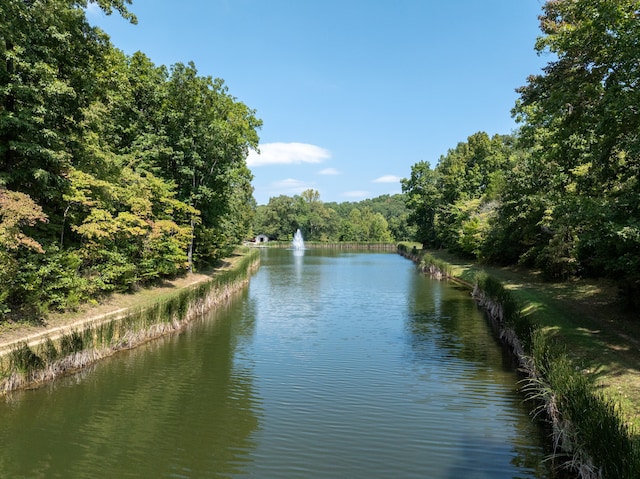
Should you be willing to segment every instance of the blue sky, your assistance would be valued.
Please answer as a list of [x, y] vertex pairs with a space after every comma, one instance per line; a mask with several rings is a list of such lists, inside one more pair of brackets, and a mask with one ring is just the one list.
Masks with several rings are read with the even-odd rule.
[[260, 154], [252, 153], [247, 160], [254, 175], [254, 195], [259, 204], [266, 204], [271, 196], [298, 194], [309, 187], [318, 190], [323, 201], [353, 201], [401, 192], [399, 178], [409, 177], [412, 164], [425, 160], [435, 166], [440, 156], [477, 131], [506, 134], [517, 128], [509, 113], [517, 98], [516, 88], [525, 84], [527, 76], [538, 72], [550, 59], [536, 55], [533, 44], [540, 33], [537, 18], [544, 3], [540, 0], [181, 0], [135, 0], [129, 9], [138, 17], [139, 25], [130, 25], [115, 14], [109, 17], [90, 6], [87, 17], [107, 32], [115, 46], [130, 54], [140, 49], [158, 65], [194, 61], [200, 74], [224, 79], [230, 94], [251, 108], [264, 123], [260, 133]]

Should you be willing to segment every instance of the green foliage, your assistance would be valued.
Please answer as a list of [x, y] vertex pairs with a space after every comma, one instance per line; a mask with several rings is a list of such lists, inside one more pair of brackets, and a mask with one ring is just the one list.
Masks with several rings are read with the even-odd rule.
[[60, 356], [63, 357], [69, 356], [72, 354], [77, 353], [82, 351], [84, 347], [83, 337], [81, 333], [77, 331], [74, 331], [69, 334], [63, 335], [60, 341]]
[[569, 358], [560, 345], [550, 340], [548, 334], [533, 324], [527, 316], [523, 315], [521, 306], [499, 280], [481, 272], [476, 278], [477, 286], [485, 296], [502, 307], [504, 326], [513, 329], [528, 355], [527, 368], [528, 375], [524, 389], [530, 399], [538, 402], [538, 412], [551, 424], [556, 448], [554, 455], [562, 466], [575, 471], [589, 469], [588, 477], [612, 477], [629, 478], [637, 477], [640, 470], [640, 449], [634, 441], [632, 432], [626, 424], [616, 401], [604, 395], [594, 381], [593, 377], [578, 368]]
[[[549, 2], [544, 7], [540, 25], [543, 33], [535, 48], [540, 52], [553, 52], [557, 59], [549, 63], [542, 73], [529, 78], [528, 84], [520, 89], [520, 99], [514, 110], [517, 119], [522, 122], [522, 144], [531, 151], [536, 173], [548, 180], [525, 190], [524, 202], [518, 199], [514, 190], [510, 200], [521, 209], [535, 197], [541, 206], [528, 223], [540, 226], [544, 234], [529, 239], [530, 257], [544, 266], [550, 275], [562, 277], [577, 272], [616, 277], [632, 291], [640, 291], [637, 271], [639, 247], [637, 227], [640, 216], [638, 177], [640, 170], [640, 139], [637, 134], [640, 118], [637, 112], [637, 84], [640, 79], [636, 47], [640, 39], [637, 17], [638, 0], [607, 1], [580, 0]], [[522, 179], [537, 182], [538, 178], [530, 174]]]
[[59, 353], [53, 341], [48, 337], [47, 337], [40, 347], [40, 352], [39, 356], [42, 358], [46, 365], [49, 365], [59, 358]]
[[[260, 234], [265, 234], [272, 239], [291, 241], [296, 230], [300, 228], [306, 241], [333, 242], [339, 241], [354, 242], [394, 242], [387, 220], [381, 210], [390, 213], [398, 209], [382, 206], [394, 202], [396, 208], [401, 204], [400, 209], [406, 213], [401, 200], [390, 200], [388, 195], [379, 198], [358, 203], [323, 203], [317, 190], [306, 190], [302, 194], [291, 197], [284, 195], [271, 198], [268, 204], [257, 207], [254, 227], [254, 231]], [[398, 229], [402, 228], [401, 223], [396, 223]]]
[[419, 162], [412, 167], [411, 177], [402, 181], [403, 192], [406, 196], [407, 206], [411, 212], [409, 220], [417, 229], [417, 239], [427, 247], [446, 247], [457, 253], [479, 257], [483, 257], [496, 207], [496, 199], [504, 182], [504, 172], [512, 162], [515, 148], [513, 137], [496, 135], [492, 138], [482, 131], [473, 135], [440, 158], [438, 163], [433, 170], [427, 162]]
[[[353, 209], [358, 208], [361, 212], [367, 208], [373, 213], [379, 213], [386, 220], [391, 237], [396, 241], [405, 241], [412, 240], [416, 234], [416, 230], [414, 226], [409, 225], [409, 210], [406, 205], [405, 200], [405, 195], [401, 194], [393, 195], [382, 195], [378, 197], [364, 200], [357, 202], [347, 202], [339, 203], [331, 202], [325, 203], [325, 207], [329, 209], [334, 218], [331, 224], [343, 229], [345, 220]], [[337, 234], [339, 237], [340, 230], [334, 228], [330, 237], [332, 240]], [[339, 225], [339, 219], [342, 219], [342, 225]]]
[[510, 291], [506, 289], [502, 283], [491, 275], [481, 272], [476, 275], [475, 280], [475, 284], [483, 293], [487, 298], [491, 299], [494, 303], [499, 304], [502, 312], [502, 322], [505, 327], [513, 330], [524, 349], [525, 352], [530, 352], [533, 345], [533, 338], [538, 328], [529, 317], [522, 314], [522, 307]]
[[[245, 160], [250, 148], [257, 148], [260, 123], [253, 111], [230, 95], [222, 80], [199, 76], [194, 64], [157, 67], [140, 51], [129, 57], [112, 47], [105, 33], [89, 25], [85, 16], [86, 1], [54, 0], [35, 2], [8, 0], [0, 4], [0, 281], [0, 317], [39, 318], [49, 310], [72, 308], [95, 295], [132, 289], [139, 283], [182, 274], [198, 263], [212, 263], [249, 235], [253, 218], [252, 177]], [[127, 9], [130, 0], [99, 0], [95, 2], [107, 15], [115, 11], [135, 24], [136, 19]]]
[[422, 161], [412, 166], [411, 174], [410, 178], [402, 180], [402, 190], [405, 195], [407, 207], [410, 212], [408, 219], [409, 223], [415, 225], [417, 231], [414, 239], [422, 243], [424, 247], [428, 247], [437, 246], [437, 234], [434, 226], [437, 209], [441, 201], [441, 191], [438, 184], [438, 173], [430, 168], [429, 163]]
[[[249, 148], [258, 148], [258, 137], [256, 131], [261, 125], [261, 121], [255, 118], [255, 112], [229, 95], [222, 80], [198, 76], [194, 63], [187, 65], [179, 63], [172, 67], [170, 76], [165, 86], [165, 98], [160, 112], [164, 129], [164, 151], [154, 160], [153, 165], [159, 175], [176, 185], [177, 198], [200, 211], [200, 221], [192, 222], [192, 236], [197, 239], [197, 229], [211, 230], [205, 237], [213, 235], [226, 240], [238, 236], [238, 231], [229, 234], [221, 229], [226, 215], [232, 211], [242, 214], [242, 206], [251, 207], [242, 201], [251, 196], [250, 181], [252, 177], [245, 161]], [[211, 251], [204, 242], [197, 246], [192, 242], [189, 246], [190, 269], [194, 250], [201, 246], [198, 256], [202, 261], [211, 261], [220, 257], [219, 251], [226, 251], [227, 243], [220, 244], [221, 248]], [[244, 195], [238, 193], [244, 189]]]
[[490, 138], [484, 133], [476, 133], [441, 157], [433, 170], [425, 161], [413, 166], [410, 178], [403, 180], [403, 187], [411, 213], [410, 220], [418, 229], [417, 238], [426, 246], [447, 248], [456, 253], [503, 264], [519, 263], [540, 268], [549, 279], [560, 280], [579, 275], [606, 276], [618, 279], [628, 306], [640, 307], [640, 184], [640, 115], [637, 110], [640, 75], [637, 60], [637, 46], [640, 42], [639, 1], [558, 0], [545, 3], [540, 20], [542, 35], [535, 44], [537, 52], [553, 54], [553, 60], [538, 74], [529, 77], [526, 85], [518, 90], [520, 96], [512, 113], [522, 126], [516, 135]]
[[15, 191], [8, 190], [0, 186], [0, 249], [7, 251], [11, 251], [20, 248], [27, 248], [41, 253], [44, 252], [41, 245], [36, 241], [24, 233], [23, 229], [27, 227], [32, 227], [39, 222], [47, 222], [47, 217], [41, 207], [32, 200], [29, 195]]

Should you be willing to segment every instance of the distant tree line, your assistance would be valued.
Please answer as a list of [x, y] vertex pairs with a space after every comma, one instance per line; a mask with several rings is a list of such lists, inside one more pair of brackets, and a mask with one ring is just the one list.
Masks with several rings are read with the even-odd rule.
[[[156, 66], [141, 52], [128, 56], [113, 47], [107, 35], [87, 22], [83, 0], [2, 0], [0, 10], [0, 317], [38, 316], [52, 309], [64, 309], [109, 292], [130, 290], [137, 285], [186, 272], [196, 266], [214, 262], [244, 238], [251, 226], [255, 206], [250, 172], [245, 162], [249, 148], [257, 148], [260, 123], [253, 111], [230, 95], [222, 80], [199, 75], [194, 63]], [[107, 15], [115, 11], [135, 23], [135, 17], [125, 9], [130, 0], [97, 0], [98, 4]]]
[[518, 89], [520, 96], [512, 112], [521, 126], [515, 134], [490, 138], [484, 132], [476, 133], [441, 157], [434, 168], [422, 161], [412, 167], [411, 176], [402, 181], [413, 223], [418, 229], [418, 240], [428, 247], [443, 247], [482, 260], [508, 264], [519, 263], [540, 267], [550, 278], [561, 279], [576, 275], [617, 278], [627, 299], [638, 307], [640, 292], [640, 65], [637, 58], [640, 41], [640, 2], [636, 0], [556, 0], [545, 3], [540, 21], [542, 33], [535, 46], [539, 53], [551, 52], [553, 58], [540, 74], [530, 76], [526, 85]]
[[298, 195], [291, 196], [283, 195], [270, 198], [268, 204], [257, 206], [253, 231], [259, 234], [264, 234], [272, 239], [290, 241], [297, 228], [301, 230], [305, 239], [309, 241], [334, 242], [342, 241], [355, 242], [389, 242], [413, 239], [415, 228], [408, 225], [409, 211], [406, 206], [403, 195], [383, 195], [373, 199], [369, 199], [358, 202], [345, 202], [341, 203], [331, 202], [325, 203], [321, 201], [319, 192], [311, 188]]

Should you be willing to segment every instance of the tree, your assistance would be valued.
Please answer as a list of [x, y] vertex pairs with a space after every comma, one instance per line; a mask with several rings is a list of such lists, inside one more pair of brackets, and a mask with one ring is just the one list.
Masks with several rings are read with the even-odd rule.
[[417, 237], [425, 247], [446, 247], [457, 253], [471, 254], [477, 257], [485, 256], [484, 250], [488, 243], [487, 236], [491, 231], [489, 223], [493, 219], [506, 173], [514, 162], [516, 148], [513, 137], [508, 135], [495, 135], [490, 138], [485, 132], [479, 132], [472, 135], [442, 156], [433, 171], [426, 162], [421, 162], [413, 166], [411, 178], [402, 180], [403, 191], [406, 195], [407, 206], [411, 211], [409, 222], [417, 228]]
[[350, 209], [356, 207], [360, 208], [367, 207], [371, 209], [374, 213], [380, 213], [388, 223], [388, 227], [393, 238], [397, 241], [410, 241], [414, 240], [415, 234], [415, 227], [408, 225], [409, 211], [406, 205], [405, 194], [400, 194], [390, 195], [386, 194], [370, 199], [366, 199], [356, 203], [345, 202], [339, 205], [335, 204], [325, 204], [325, 206], [332, 208], [338, 208], [342, 216], [347, 216]]
[[[157, 67], [140, 51], [130, 56], [112, 47], [106, 34], [88, 23], [85, 14], [86, 0], [6, 0], [0, 4], [0, 241], [0, 315], [28, 310], [35, 318], [52, 308], [66, 308], [109, 291], [130, 289], [137, 284], [186, 272], [194, 263], [214, 260], [247, 236], [253, 216], [252, 176], [245, 163], [249, 148], [257, 148], [260, 122], [249, 108], [229, 95], [223, 80], [199, 76], [194, 65], [176, 64], [170, 71], [164, 66]], [[116, 11], [135, 24], [135, 17], [126, 9], [131, 0], [95, 0], [107, 15]]]
[[437, 236], [434, 224], [435, 216], [442, 197], [441, 191], [439, 185], [439, 176], [437, 172], [433, 170], [427, 162], [422, 161], [412, 166], [410, 178], [401, 180], [403, 194], [406, 194], [406, 201], [407, 207], [410, 211], [409, 218], [409, 223], [416, 227], [416, 240], [420, 242], [425, 248], [436, 246]]
[[[83, 117], [83, 110], [91, 101], [95, 93], [96, 85], [94, 72], [108, 47], [107, 37], [98, 29], [90, 26], [86, 20], [83, 8], [87, 2], [66, 0], [51, 0], [32, 2], [17, 0], [5, 0], [0, 7], [0, 183], [10, 189], [30, 193], [35, 201], [50, 212], [55, 211], [62, 193], [68, 185], [65, 176], [73, 161], [74, 139]], [[108, 13], [115, 9], [134, 22], [136, 18], [128, 13], [122, 0], [101, 0], [97, 3]]]
[[27, 195], [23, 193], [8, 190], [4, 188], [0, 188], [0, 249], [7, 251], [15, 250], [19, 248], [26, 248], [31, 249], [40, 253], [44, 252], [41, 245], [31, 237], [24, 233], [24, 228], [33, 226], [39, 222], [47, 222], [47, 217], [39, 206]]
[[539, 262], [544, 265], [568, 264], [594, 274], [607, 273], [622, 279], [625, 286], [640, 290], [639, 259], [640, 188], [637, 179], [640, 168], [640, 114], [638, 110], [640, 71], [637, 60], [637, 46], [640, 42], [639, 2], [635, 0], [558, 0], [545, 3], [541, 20], [542, 36], [537, 40], [536, 49], [541, 52], [551, 52], [557, 58], [545, 67], [542, 74], [531, 76], [526, 86], [520, 88], [520, 99], [514, 110], [517, 119], [522, 122], [523, 141], [542, 168], [553, 172], [553, 180], [545, 195], [546, 207], [543, 221], [548, 234], [548, 238], [542, 238], [539, 249]]
[[24, 232], [26, 228], [32, 227], [39, 222], [47, 222], [47, 217], [39, 206], [27, 194], [8, 190], [0, 186], [0, 282], [2, 286], [0, 293], [0, 319], [11, 311], [11, 307], [15, 300], [14, 295], [20, 290], [22, 285], [15, 281], [20, 270], [19, 259], [20, 250], [30, 250], [40, 254], [44, 253], [41, 244]]
[[356, 207], [351, 210], [347, 218], [343, 218], [340, 236], [340, 241], [365, 242], [392, 242], [393, 239], [389, 230], [387, 220], [379, 213], [375, 213], [368, 207], [366, 206], [361, 209]]
[[330, 222], [331, 216], [331, 211], [327, 209], [320, 199], [320, 194], [317, 190], [311, 189], [307, 189], [298, 196], [295, 197], [299, 203], [298, 208], [298, 216], [299, 226], [307, 240], [314, 241], [327, 241], [331, 237], [335, 230], [334, 223]]
[[[204, 261], [216, 259], [226, 247], [225, 234], [221, 227], [221, 219], [230, 209], [229, 201], [233, 184], [229, 180], [232, 176], [243, 175], [249, 182], [251, 177], [245, 163], [249, 148], [258, 148], [257, 130], [262, 122], [255, 117], [255, 112], [229, 95], [222, 80], [198, 76], [194, 63], [186, 65], [179, 63], [172, 67], [163, 108], [163, 126], [167, 141], [167, 148], [157, 161], [156, 166], [163, 177], [175, 183], [179, 199], [198, 209], [201, 213], [202, 222], [198, 225], [195, 216], [191, 223], [194, 240], [200, 235], [202, 250], [199, 257]], [[189, 245], [189, 263], [191, 269], [195, 248], [195, 241]]]
[[294, 232], [300, 227], [300, 222], [298, 216], [298, 211], [299, 203], [292, 197], [285, 195], [278, 195], [280, 196], [270, 198], [268, 204], [257, 208], [255, 229], [258, 234], [264, 234], [273, 239], [280, 240], [292, 240]]

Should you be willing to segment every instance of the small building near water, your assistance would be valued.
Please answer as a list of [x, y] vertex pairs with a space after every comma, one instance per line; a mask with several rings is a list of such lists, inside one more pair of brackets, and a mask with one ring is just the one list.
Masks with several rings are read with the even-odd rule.
[[269, 237], [263, 234], [259, 234], [261, 235], [257, 235], [255, 239], [255, 243], [266, 243], [269, 241]]

